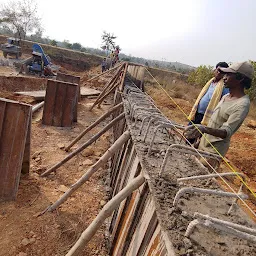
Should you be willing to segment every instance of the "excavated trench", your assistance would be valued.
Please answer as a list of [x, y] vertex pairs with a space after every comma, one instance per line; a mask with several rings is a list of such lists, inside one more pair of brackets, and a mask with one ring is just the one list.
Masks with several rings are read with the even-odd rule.
[[[177, 202], [175, 206], [173, 205], [175, 196], [180, 189], [186, 187], [194, 187], [204, 189], [223, 191], [215, 179], [209, 179], [186, 181], [181, 183], [177, 182], [177, 178], [199, 175], [209, 174], [208, 169], [204, 167], [194, 156], [185, 151], [173, 151], [169, 156], [164, 171], [159, 175], [168, 147], [173, 144], [178, 144], [185, 146], [185, 141], [181, 139], [182, 127], [165, 118], [155, 107], [148, 97], [137, 89], [131, 82], [126, 81], [125, 91], [123, 99], [126, 116], [126, 124], [131, 133], [133, 143], [142, 168], [142, 172], [149, 177], [148, 181], [149, 189], [154, 200], [157, 217], [163, 231], [167, 233], [172, 244], [176, 255], [238, 255], [256, 255], [256, 243], [236, 237], [220, 230], [200, 225], [196, 226], [189, 238], [185, 237], [185, 233], [190, 222], [195, 219], [194, 214], [196, 212], [219, 219], [239, 224], [247, 227], [256, 228], [255, 224], [246, 214], [242, 209], [237, 206], [228, 214], [229, 209], [234, 199], [229, 197], [216, 195], [195, 193], [185, 193]], [[162, 122], [169, 122], [168, 129], [159, 128], [153, 144], [152, 141], [156, 128]], [[147, 154], [151, 144], [152, 146], [151, 154]], [[170, 124], [175, 125], [170, 129]], [[171, 137], [168, 131], [171, 129]]]

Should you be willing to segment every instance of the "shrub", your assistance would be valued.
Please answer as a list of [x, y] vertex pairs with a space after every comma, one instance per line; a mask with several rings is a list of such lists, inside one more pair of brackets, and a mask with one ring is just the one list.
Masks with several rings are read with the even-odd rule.
[[201, 65], [195, 70], [189, 73], [188, 79], [187, 81], [191, 84], [203, 86], [213, 77], [213, 68], [214, 67], [210, 66]]

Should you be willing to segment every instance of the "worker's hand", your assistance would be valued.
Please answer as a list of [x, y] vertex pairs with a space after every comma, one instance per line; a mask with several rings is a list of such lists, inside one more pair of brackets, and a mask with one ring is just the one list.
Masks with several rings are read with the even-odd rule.
[[201, 136], [202, 135], [200, 134], [205, 132], [205, 126], [197, 124], [195, 125], [191, 125], [186, 127], [184, 131], [184, 136], [188, 139], [195, 139]]

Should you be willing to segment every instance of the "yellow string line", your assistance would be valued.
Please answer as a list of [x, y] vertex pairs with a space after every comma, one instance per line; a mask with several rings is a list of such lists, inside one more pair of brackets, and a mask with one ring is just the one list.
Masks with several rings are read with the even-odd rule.
[[233, 168], [226, 160], [221, 154], [212, 144], [207, 138], [197, 127], [193, 122], [183, 110], [176, 102], [168, 93], [161, 85], [156, 79], [149, 71], [147, 68], [145, 68], [153, 79], [155, 80], [160, 87], [165, 93], [172, 101], [185, 116], [192, 124], [201, 134], [211, 146], [221, 158], [227, 165], [235, 174], [248, 189], [256, 199], [256, 195], [246, 182], [241, 178]]
[[[214, 168], [200, 152], [196, 149], [195, 149], [197, 153], [198, 153], [201, 158], [203, 158], [208, 165], [219, 177], [230, 189], [242, 202], [256, 218], [256, 214], [251, 208], [238, 194], [227, 182]], [[167, 120], [168, 121], [169, 121], [168, 119], [162, 112], [154, 103], [154, 100], [146, 93], [144, 94], [146, 94], [148, 98], [150, 98], [152, 103], [162, 114]], [[174, 127], [179, 134], [192, 146], [192, 145], [176, 127]], [[141, 90], [131, 79], [129, 79], [137, 88]], [[143, 93], [142, 90], [141, 92]], [[237, 173], [236, 171], [235, 173]]]

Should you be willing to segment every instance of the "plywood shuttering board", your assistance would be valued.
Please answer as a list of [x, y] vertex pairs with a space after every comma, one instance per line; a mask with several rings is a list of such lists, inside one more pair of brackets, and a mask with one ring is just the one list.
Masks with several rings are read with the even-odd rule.
[[74, 119], [75, 104], [77, 103], [77, 84], [70, 83], [51, 80], [48, 80], [45, 99], [44, 109], [43, 114], [42, 123], [46, 125], [50, 125], [60, 127], [71, 127]]
[[81, 99], [80, 84], [80, 78], [79, 76], [75, 76], [62, 73], [57, 73], [57, 75], [56, 80], [61, 81], [67, 82], [70, 83], [77, 84], [77, 96], [76, 103], [74, 109], [74, 122], [77, 122], [77, 117], [78, 103]]
[[161, 235], [161, 229], [159, 224], [158, 224], [149, 242], [146, 250], [144, 255], [147, 256], [168, 256], [168, 252], [167, 251]]
[[[30, 139], [27, 139], [30, 135], [29, 129], [31, 129], [30, 125], [31, 121], [31, 106], [26, 104], [21, 103], [0, 98], [0, 201], [13, 200], [16, 198], [20, 177], [23, 161], [26, 142], [27, 142], [27, 150], [29, 150], [30, 143]], [[29, 166], [26, 166], [26, 164], [29, 165], [29, 151], [25, 155], [26, 160], [25, 167], [27, 173]]]
[[[119, 171], [119, 178], [117, 182], [118, 186], [119, 187], [114, 190], [114, 195], [120, 191], [124, 187], [133, 179], [138, 172], [138, 168], [140, 168], [138, 156], [134, 155], [134, 159], [132, 156], [133, 154], [130, 155], [130, 160], [133, 159], [133, 161], [127, 161], [125, 167], [128, 167], [121, 170], [123, 171]], [[115, 235], [119, 227], [119, 223], [121, 219], [123, 210], [124, 210], [126, 203], [127, 199], [125, 199], [120, 205], [118, 209], [113, 213], [112, 217], [112, 221], [110, 229], [113, 238]], [[134, 146], [132, 151], [133, 153], [134, 151]]]
[[156, 228], [157, 222], [157, 220], [155, 210], [154, 203], [150, 194], [149, 193], [143, 213], [133, 233], [133, 236], [129, 245], [129, 247], [125, 255], [130, 256], [140, 255], [144, 255], [146, 248], [147, 250], [148, 243], [150, 240]]

